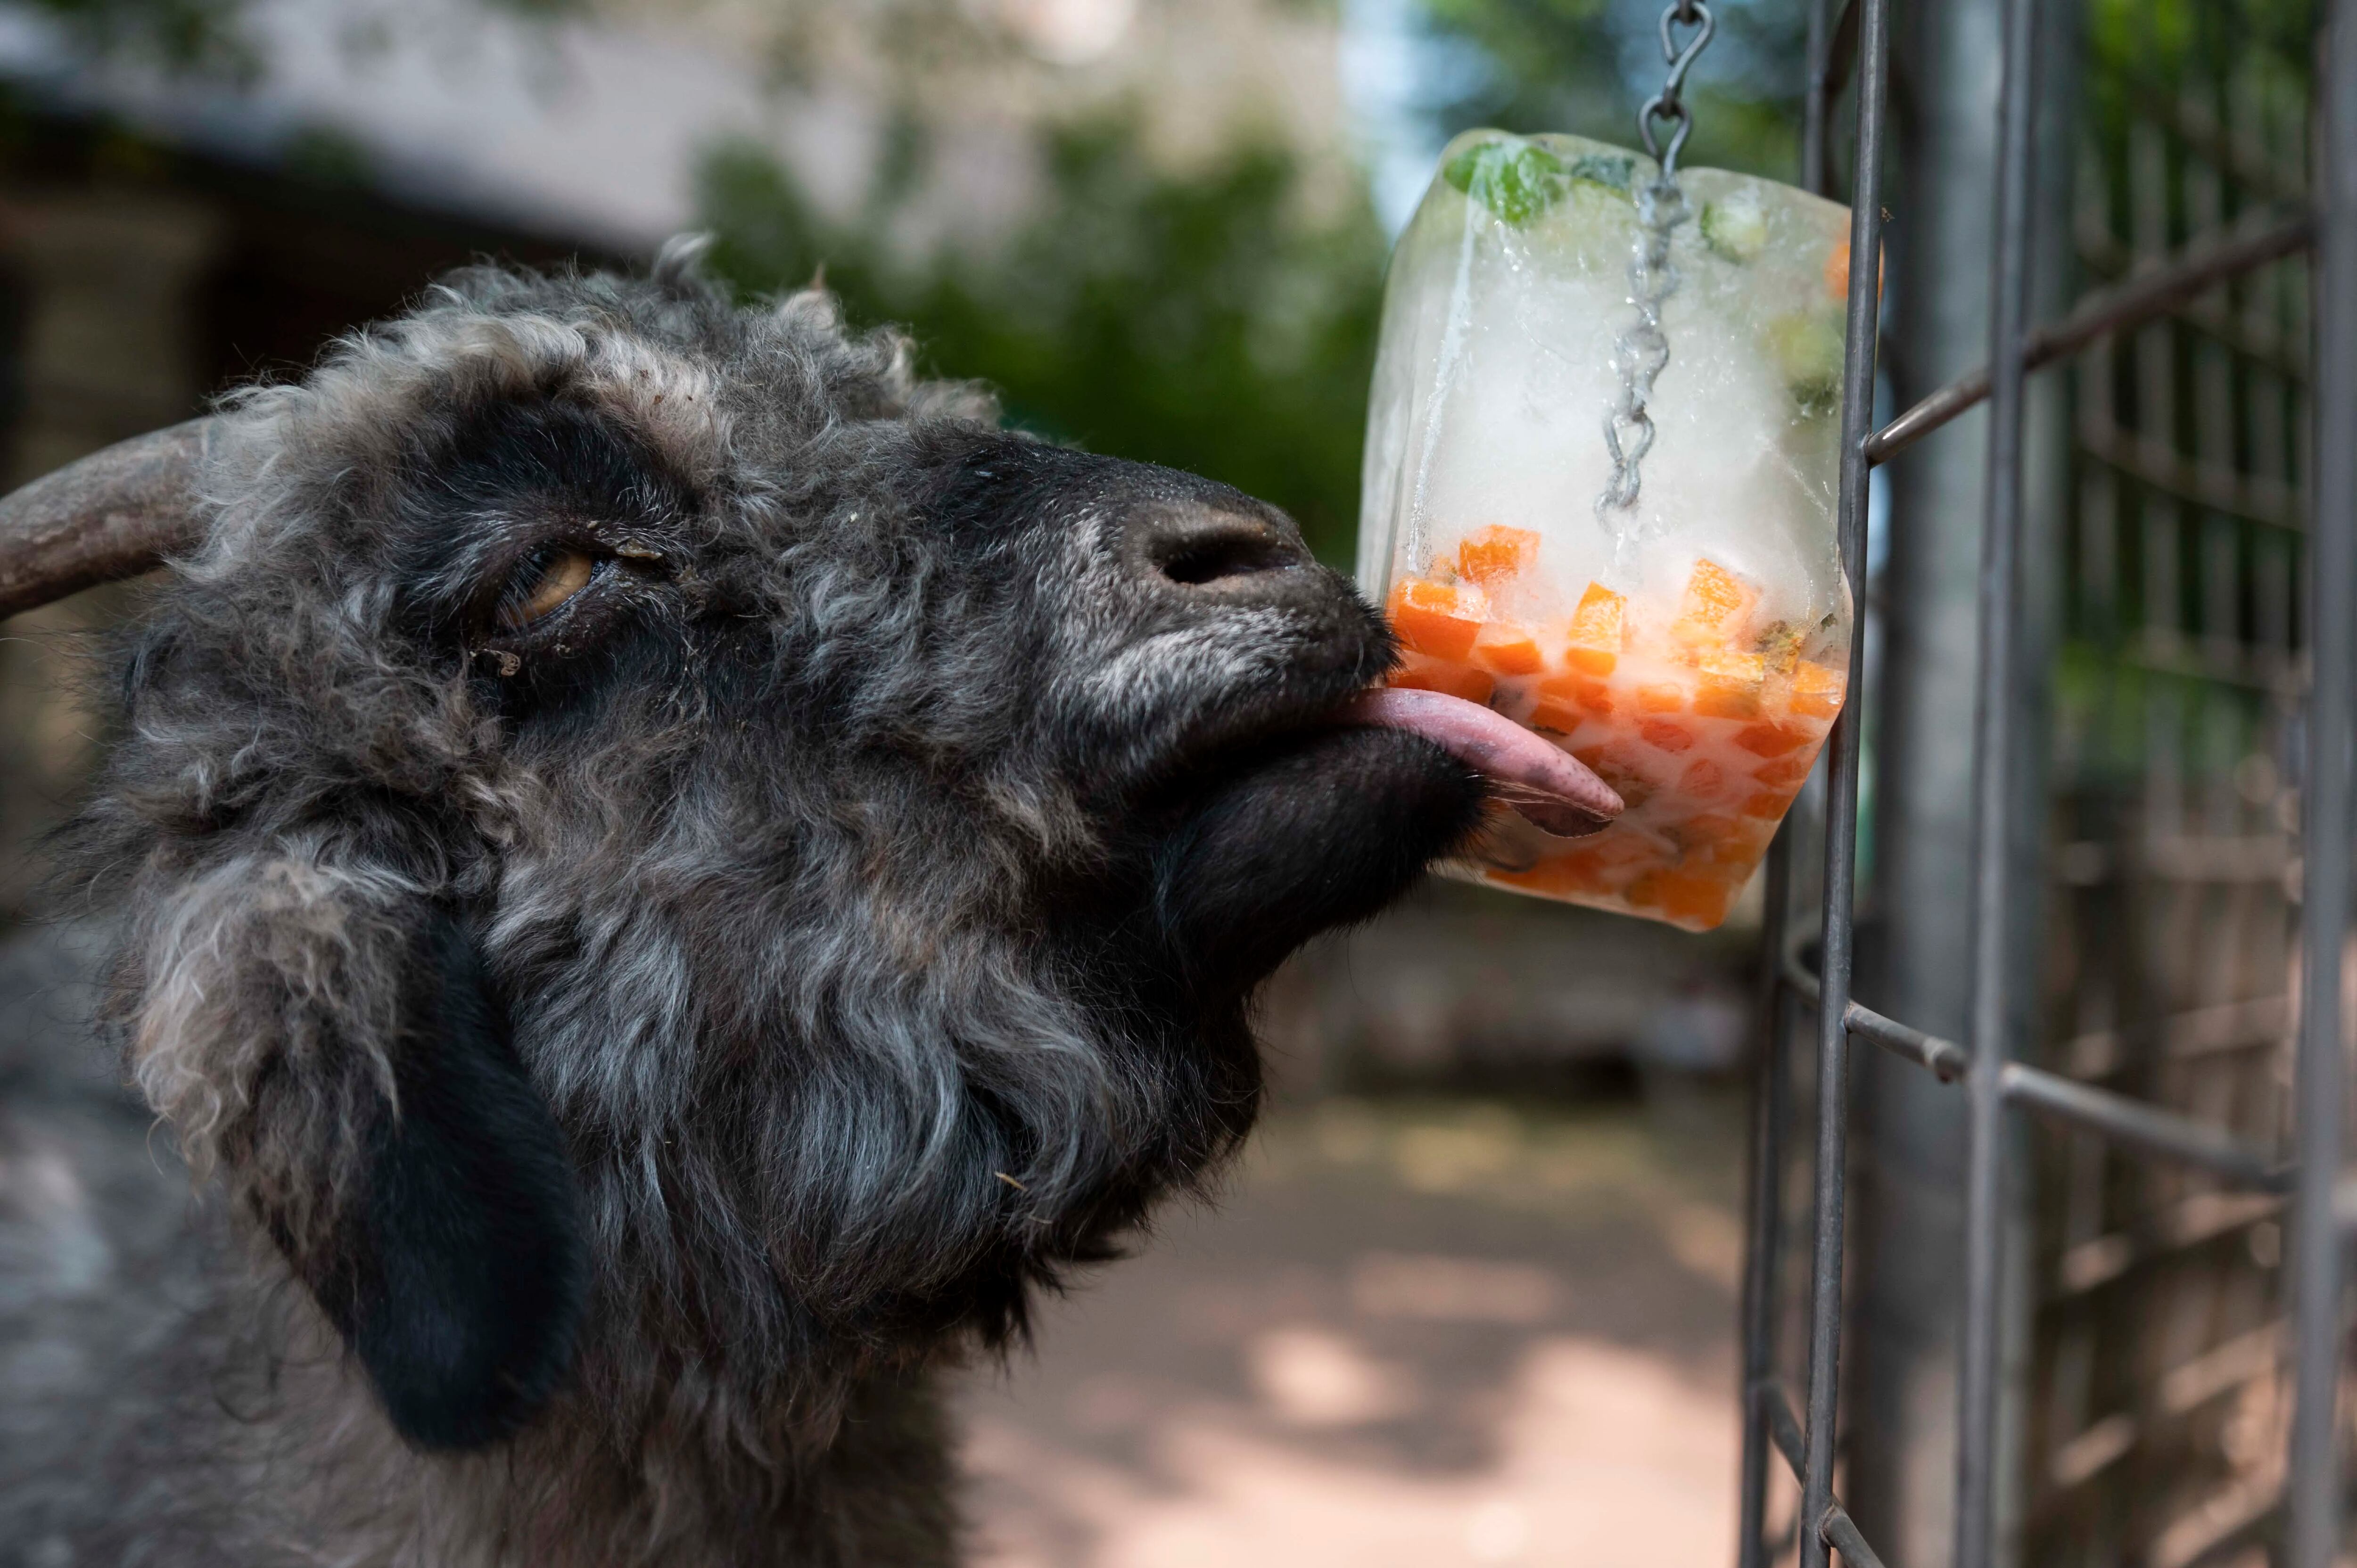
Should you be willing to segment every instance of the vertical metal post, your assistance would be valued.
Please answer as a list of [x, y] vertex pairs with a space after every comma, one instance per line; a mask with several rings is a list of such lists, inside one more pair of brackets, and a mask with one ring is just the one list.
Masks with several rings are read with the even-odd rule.
[[2343, 1260], [2330, 1199], [2341, 1162], [2345, 1086], [2341, 1026], [2342, 955], [2350, 908], [2352, 699], [2357, 699], [2357, 8], [2343, 1], [2330, 11], [2315, 101], [2319, 106], [2319, 242], [2315, 266], [2317, 324], [2313, 505], [2309, 553], [2310, 682], [2304, 803], [2301, 1008], [2297, 1093], [2298, 1187], [2293, 1221], [2292, 1290], [2297, 1401], [2291, 1434], [2288, 1568], [2330, 1568], [2338, 1545], [2341, 1478], [2335, 1439]]
[[1768, 859], [1760, 992], [1762, 1030], [1752, 1090], [1747, 1251], [1743, 1280], [1738, 1568], [1766, 1568], [1765, 1507], [1770, 1446], [1766, 1415], [1758, 1392], [1772, 1375], [1781, 1239], [1781, 1201], [1791, 1006], [1780, 968], [1791, 900], [1793, 824], [1789, 821], [1771, 846]]
[[1964, 1301], [1960, 1352], [1956, 1509], [1953, 1568], [1987, 1568], [1993, 1558], [2003, 1253], [2005, 1108], [2001, 1080], [2014, 1011], [2008, 929], [2012, 865], [2008, 810], [2013, 764], [2026, 391], [2023, 344], [2029, 323], [2035, 106], [2033, 0], [2005, 0], [1990, 333], [1991, 406], [1979, 604], [1978, 680], [1974, 787], [1975, 871], [1971, 947], [1973, 1069], [1968, 1078]]
[[[1781, 970], [1792, 917], [1792, 869], [1797, 829], [1790, 819], [1771, 845], [1767, 864], [1760, 981], [1761, 1035], [1752, 1091], [1747, 1243], [1742, 1302], [1741, 1412], [1738, 1568], [1766, 1568], [1765, 1509], [1771, 1444], [1760, 1391], [1773, 1375], [1782, 1250], [1781, 1194], [1790, 1051], [1794, 1010]], [[1812, 194], [1823, 194], [1826, 182], [1824, 134], [1826, 115], [1828, 0], [1807, 0], [1807, 77], [1799, 183]]]
[[[1835, 1449], [1839, 1342], [1843, 1301], [1847, 1043], [1846, 1022], [1854, 959], [1853, 908], [1865, 640], [1861, 625], [1852, 639], [1847, 701], [1833, 737], [1825, 828], [1823, 956], [1819, 1010], [1815, 1205], [1801, 1543], [1801, 1568], [1825, 1568], [1831, 1552], [1819, 1527], [1831, 1503]], [[1839, 532], [1843, 564], [1853, 605], [1862, 614], [1870, 470], [1863, 447], [1872, 424], [1879, 289], [1881, 173], [1887, 113], [1888, 0], [1859, 0], [1857, 129], [1853, 188]]]

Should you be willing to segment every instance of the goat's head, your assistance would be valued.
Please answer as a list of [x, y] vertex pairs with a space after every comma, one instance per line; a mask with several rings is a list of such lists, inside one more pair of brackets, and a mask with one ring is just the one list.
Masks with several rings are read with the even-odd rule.
[[846, 1378], [969, 1331], [991, 1337], [1019, 1325], [1025, 1291], [1137, 1222], [1150, 1198], [1207, 1172], [1247, 1129], [1260, 1085], [1243, 1008], [1253, 984], [1312, 932], [1372, 912], [1475, 824], [1484, 786], [1462, 762], [1415, 734], [1338, 721], [1394, 656], [1381, 621], [1271, 508], [1211, 482], [1006, 435], [974, 390], [912, 380], [900, 338], [845, 336], [823, 295], [737, 309], [673, 254], [650, 282], [466, 274], [410, 316], [339, 346], [303, 383], [253, 391], [146, 455], [149, 511], [192, 488], [181, 557], [124, 656], [125, 731], [81, 832], [82, 865], [129, 908], [113, 1002], [138, 1081], [199, 1165], [214, 1167], [350, 1342], [401, 1432], [427, 1447], [494, 1442], [573, 1389], [615, 1421], [677, 1421], [716, 1386], [820, 1423]]

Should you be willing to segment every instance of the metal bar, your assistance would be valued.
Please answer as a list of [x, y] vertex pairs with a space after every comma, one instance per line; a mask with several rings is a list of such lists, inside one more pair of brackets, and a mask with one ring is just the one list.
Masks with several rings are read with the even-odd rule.
[[[1781, 1248], [1781, 1185], [1791, 1007], [1777, 966], [1789, 918], [1793, 829], [1789, 822], [1771, 845], [1768, 860], [1760, 1006], [1763, 1028], [1752, 1090], [1749, 1204], [1742, 1305], [1742, 1379], [1745, 1389], [1759, 1389], [1772, 1374]], [[1769, 1433], [1755, 1401], [1743, 1425], [1739, 1477], [1738, 1568], [1765, 1568], [1769, 1554], [1764, 1537]]]
[[1781, 1383], [1772, 1378], [1754, 1386], [1754, 1403], [1778, 1452], [1783, 1456], [1796, 1482], [1800, 1481], [1805, 1466], [1805, 1440]]
[[1850, 1568], [1884, 1568], [1882, 1562], [1864, 1540], [1846, 1511], [1836, 1505], [1828, 1509], [1818, 1526], [1818, 1533], [1824, 1541], [1841, 1552], [1844, 1562]]
[[[1865, 639], [1860, 627], [1851, 639], [1847, 689], [1853, 695], [1835, 725], [1828, 781], [1824, 854], [1823, 954], [1820, 988], [1813, 1237], [1802, 1520], [1821, 1520], [1831, 1504], [1836, 1428], [1839, 1343], [1843, 1301], [1847, 1095], [1847, 1008], [1854, 955], [1853, 920]], [[1838, 527], [1842, 564], [1852, 603], [1862, 607], [1870, 469], [1863, 446], [1872, 423], [1881, 250], [1881, 177], [1888, 109], [1889, 0], [1857, 0], [1859, 39], [1843, 415], [1843, 449]], [[1802, 1530], [1800, 1568], [1828, 1568], [1828, 1547], [1821, 1532]]]
[[1972, 1060], [1964, 1048], [1954, 1043], [1892, 1020], [1853, 1001], [1846, 1011], [1849, 1032], [1890, 1053], [1928, 1069], [1943, 1082], [1954, 1082], [1967, 1076]]
[[1953, 1568], [1988, 1568], [1994, 1560], [1997, 1460], [2005, 1115], [2003, 1075], [2014, 1018], [2013, 980], [2006, 945], [2011, 900], [2008, 806], [2015, 764], [2013, 722], [2023, 478], [2035, 128], [2035, 7], [2031, 0], [2005, 0], [1990, 326], [1990, 420], [1978, 620], [1978, 671], [1973, 790], [1975, 868], [1970, 951], [1972, 1069], [1967, 1083], [1964, 1309], [1961, 1334]]
[[1784, 983], [1813, 1005], [1821, 1002], [1821, 988], [1817, 975], [1802, 962], [1800, 932], [1788, 933], [1780, 966], [1780, 972]]
[[[2312, 242], [2316, 228], [2312, 214], [2303, 211], [2274, 220], [2255, 233], [2191, 246], [2169, 263], [2087, 296], [2064, 319], [2030, 331], [2022, 349], [2025, 369], [2035, 369], [2079, 351], [2099, 338], [2139, 326], [2181, 307], [2226, 279], [2303, 250]], [[1992, 374], [1986, 365], [1964, 375], [1921, 400], [1869, 437], [1866, 447], [1870, 462], [1880, 464], [1990, 397]]]
[[[1969, 1072], [1970, 1056], [1958, 1045], [1889, 1018], [1851, 999], [1844, 1012], [1847, 1031], [1889, 1052], [1933, 1072], [1943, 1082], [1956, 1082]], [[1788, 946], [1781, 969], [1783, 982], [1813, 1003], [1820, 1000], [1820, 983]]]
[[2328, 1568], [2337, 1555], [2341, 1482], [2335, 1438], [2344, 1253], [2334, 1219], [2332, 1196], [2341, 1165], [2345, 1084], [2341, 1007], [2344, 943], [2350, 908], [2352, 702], [2357, 702], [2357, 8], [2345, 1], [2329, 11], [2315, 102], [2319, 107], [2319, 231], [2314, 285], [2317, 302], [2314, 512], [2309, 537], [2310, 684], [2303, 851], [2301, 1009], [2296, 1111], [2299, 1176], [2292, 1216], [2291, 1257], [2297, 1397], [2290, 1442], [2288, 1568]]
[[[2168, 1158], [2202, 1166], [2243, 1187], [2273, 1192], [2288, 1191], [2294, 1180], [2291, 1170], [2231, 1135], [2136, 1099], [2017, 1062], [2006, 1062], [1999, 1071], [1999, 1094], [2029, 1109]], [[1975, 1058], [1958, 1044], [1893, 1020], [1852, 1000], [1845, 1012], [1849, 1032], [1895, 1056], [1925, 1069], [1944, 1083], [1971, 1079]], [[1803, 995], [1815, 997], [1817, 980], [1788, 952], [1781, 979]]]
[[2228, 1134], [2131, 1098], [2015, 1062], [2002, 1068], [2000, 1092], [2008, 1101], [2159, 1156], [2201, 1166], [2241, 1187], [2273, 1192], [2287, 1191], [2293, 1184], [2293, 1172]]
[[[2275, 1193], [2290, 1189], [2292, 1170], [2233, 1137], [2178, 1114], [2124, 1095], [2016, 1062], [2007, 1062], [1999, 1072], [1999, 1094], [2025, 1108], [2134, 1145], [2148, 1153], [2201, 1166], [2241, 1186]], [[1959, 1045], [1898, 1022], [1852, 1001], [1846, 1011], [1849, 1032], [1895, 1056], [1925, 1069], [1945, 1083], [1971, 1078], [1975, 1058]], [[1794, 962], [1785, 973], [1785, 981], [1806, 994], [1814, 993], [1814, 979]]]
[[1799, 175], [1801, 188], [1812, 194], [1824, 195], [1827, 186], [1826, 124], [1831, 106], [1828, 0], [1807, 0], [1806, 25], [1806, 89], [1803, 108], [1803, 135]]
[[[1780, 1385], [1771, 1379], [1753, 1385], [1753, 1404], [1757, 1419], [1763, 1423], [1797, 1478], [1803, 1473], [1805, 1439]], [[1841, 1552], [1846, 1564], [1879, 1566], [1879, 1561], [1838, 1501], [1831, 1500], [1821, 1516], [1817, 1534], [1823, 1543]]]
[[[1742, 1373], [1747, 1392], [1740, 1458], [1738, 1568], [1766, 1568], [1771, 1552], [1766, 1538], [1767, 1443], [1781, 1448], [1798, 1480], [1803, 1463], [1797, 1426], [1782, 1396], [1771, 1389], [1782, 1263], [1782, 1183], [1785, 1124], [1789, 1116], [1789, 1067], [1794, 1011], [1785, 989], [1783, 971], [1792, 923], [1792, 869], [1797, 831], [1789, 821], [1771, 843], [1768, 862], [1760, 993], [1764, 1031], [1753, 1084], [1749, 1193], [1742, 1310]], [[1824, 133], [1828, 115], [1828, 0], [1806, 0], [1807, 68], [1800, 183], [1811, 194], [1824, 194], [1828, 178]], [[1773, 1393], [1776, 1411], [1790, 1432], [1774, 1427], [1760, 1390]]]
[[1829, 31], [1824, 93], [1829, 105], [1846, 86], [1859, 56], [1860, 23], [1857, 0], [1843, 0]]

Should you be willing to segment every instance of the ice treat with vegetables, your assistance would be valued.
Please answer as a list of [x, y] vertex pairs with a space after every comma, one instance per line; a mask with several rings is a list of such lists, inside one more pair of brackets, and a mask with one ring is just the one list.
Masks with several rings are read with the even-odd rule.
[[1385, 610], [1404, 651], [1393, 688], [1503, 718], [1579, 761], [1616, 791], [1625, 808], [1604, 830], [1569, 838], [1549, 831], [1545, 812], [1501, 812], [1457, 871], [1501, 886], [1708, 929], [1725, 919], [1810, 769], [1844, 701], [1852, 618], [1834, 530], [1847, 256], [1846, 209], [1770, 181], [1695, 168], [1666, 183], [1645, 157], [1577, 138], [1472, 132], [1455, 142], [1393, 259], [1371, 414], [1358, 576]]

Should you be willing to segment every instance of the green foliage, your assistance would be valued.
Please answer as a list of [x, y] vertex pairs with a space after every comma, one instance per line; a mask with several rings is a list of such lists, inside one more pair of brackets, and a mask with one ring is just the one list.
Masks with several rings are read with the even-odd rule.
[[[1016, 424], [1098, 451], [1190, 468], [1286, 507], [1326, 560], [1347, 561], [1356, 516], [1361, 442], [1380, 304], [1383, 239], [1361, 200], [1323, 223], [1306, 217], [1302, 175], [1288, 154], [1266, 145], [1245, 146], [1198, 173], [1172, 174], [1153, 166], [1128, 120], [1109, 120], [1050, 134], [1046, 200], [1015, 235], [987, 257], [953, 250], [912, 262], [897, 257], [885, 238], [913, 182], [907, 177], [878, 181], [879, 196], [856, 221], [829, 223], [769, 154], [743, 146], [715, 152], [701, 171], [702, 208], [717, 238], [714, 265], [739, 286], [760, 293], [800, 285], [821, 268], [854, 320], [903, 322], [916, 337], [929, 371], [993, 383]], [[893, 166], [915, 166], [919, 139], [911, 129]]]
[[[1663, 5], [1599, 0], [1421, 0], [1429, 32], [1469, 50], [1483, 66], [1458, 98], [1437, 108], [1441, 130], [1450, 134], [1477, 125], [1493, 125], [1523, 134], [1558, 130], [1626, 145], [1636, 145], [1635, 113], [1658, 87], [1663, 71], [1653, 35]], [[1803, 0], [1720, 0], [1717, 34], [1697, 65], [1686, 94], [1695, 124], [1682, 161], [1791, 179], [1796, 165], [1800, 101], [1804, 71], [1805, 8]]]
[[1522, 133], [1563, 131], [1627, 142], [1629, 114], [1617, 112], [1625, 95], [1618, 70], [1619, 33], [1610, 0], [1421, 0], [1433, 32], [1471, 46], [1489, 66], [1482, 80], [1456, 102], [1443, 107], [1444, 128], [1451, 132], [1487, 123]]

